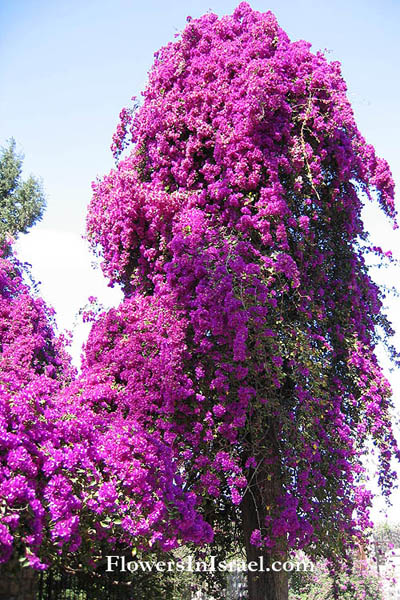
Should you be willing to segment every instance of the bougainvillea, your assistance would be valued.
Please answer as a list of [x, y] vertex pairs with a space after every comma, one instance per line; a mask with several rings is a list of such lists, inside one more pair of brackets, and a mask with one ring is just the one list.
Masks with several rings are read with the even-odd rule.
[[41, 464], [38, 460], [41, 440], [45, 439], [47, 426], [43, 417], [48, 398], [56, 392], [62, 384], [70, 380], [74, 373], [61, 340], [56, 338], [53, 328], [53, 313], [40, 298], [34, 298], [23, 278], [23, 268], [8, 249], [1, 250], [0, 263], [0, 506], [1, 514], [0, 559], [2, 563], [11, 557], [17, 530], [17, 537], [26, 536], [26, 546], [38, 546], [43, 522], [43, 510], [38, 495], [39, 490], [37, 480], [40, 475]]
[[160, 547], [165, 550], [175, 547], [180, 542], [212, 541], [212, 530], [196, 511], [197, 499], [192, 491], [183, 492], [171, 449], [156, 436], [145, 430], [134, 415], [128, 419], [126, 414], [113, 414], [110, 419], [109, 405], [103, 407], [93, 401], [105, 391], [102, 382], [94, 377], [77, 377], [60, 340], [54, 336], [52, 314], [39, 297], [35, 299], [23, 279], [21, 265], [13, 257], [0, 259], [0, 313], [1, 317], [0, 392], [0, 562], [6, 562], [15, 555], [37, 569], [46, 568], [57, 556], [64, 557], [79, 551], [81, 557], [92, 558], [99, 555], [101, 543], [107, 540], [109, 544], [134, 542], [138, 548]]
[[306, 548], [312, 555], [341, 555], [369, 524], [368, 508], [372, 495], [365, 489], [362, 459], [371, 438], [380, 456], [380, 482], [388, 494], [394, 476], [389, 460], [399, 452], [390, 425], [390, 388], [374, 356], [378, 329], [392, 333], [382, 313], [382, 293], [370, 279], [364, 258], [368, 243], [361, 216], [364, 201], [377, 201], [396, 227], [393, 183], [389, 167], [364, 140], [356, 125], [338, 62], [328, 62], [322, 53], [312, 53], [308, 42], [291, 42], [271, 13], [260, 14], [242, 2], [233, 15], [219, 19], [213, 13], [189, 22], [179, 40], [158, 51], [140, 107], [131, 112], [125, 109], [112, 145], [116, 156], [130, 148], [111, 173], [95, 183], [88, 218], [88, 238], [103, 258], [103, 269], [112, 284], [122, 284], [126, 299], [118, 311], [101, 319], [88, 344], [87, 366], [103, 376], [109, 410], [135, 412], [147, 427], [152, 425], [172, 448], [187, 484], [198, 496], [240, 503], [247, 540], [272, 554], [292, 548]]

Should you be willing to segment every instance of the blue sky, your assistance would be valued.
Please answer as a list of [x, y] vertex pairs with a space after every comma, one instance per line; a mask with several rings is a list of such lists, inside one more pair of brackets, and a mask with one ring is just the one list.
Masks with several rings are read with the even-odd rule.
[[[143, 89], [154, 52], [185, 27], [187, 15], [199, 16], [210, 9], [219, 14], [231, 13], [237, 2], [221, 0], [203, 0], [180, 2], [109, 0], [62, 1], [38, 0], [3, 0], [0, 4], [0, 142], [13, 135], [25, 153], [27, 170], [43, 177], [48, 196], [48, 210], [42, 226], [71, 231], [83, 226], [85, 207], [90, 195], [90, 182], [99, 174], [105, 173], [112, 165], [109, 147], [120, 109]], [[398, 30], [400, 19], [400, 4], [397, 0], [369, 1], [253, 0], [252, 7], [263, 11], [271, 9], [292, 39], [308, 39], [316, 50], [328, 48], [329, 56], [342, 62], [344, 76], [349, 86], [349, 93], [362, 131], [398, 172], [397, 141], [396, 130], [400, 130], [398, 104], [400, 89], [399, 69], [396, 60], [400, 54]]]
[[[80, 237], [83, 232], [91, 181], [114, 166], [109, 148], [121, 108], [143, 89], [155, 50], [167, 43], [185, 27], [187, 14], [196, 18], [210, 9], [220, 15], [232, 12], [238, 3], [224, 0], [158, 1], [98, 0], [94, 1], [2, 0], [0, 10], [0, 144], [13, 135], [25, 157], [25, 171], [42, 177], [48, 205], [43, 221], [18, 243], [20, 257], [32, 263], [34, 276], [42, 282], [42, 295], [56, 308], [60, 328], [72, 328], [76, 313], [90, 295], [96, 295], [106, 305], [116, 303], [120, 297], [118, 290], [109, 290], [99, 271], [90, 268], [91, 259]], [[400, 19], [400, 3], [396, 0], [256, 0], [250, 6], [261, 11], [272, 10], [291, 39], [305, 39], [311, 42], [314, 50], [327, 49], [329, 59], [341, 61], [344, 75], [360, 129], [368, 142], [374, 144], [379, 154], [388, 160], [396, 180], [400, 182], [400, 161], [398, 149], [400, 130], [400, 82], [398, 60], [400, 49], [398, 30]], [[392, 250], [400, 259], [400, 233], [392, 231], [378, 211], [369, 206], [365, 213], [366, 223], [376, 243]], [[77, 325], [73, 351], [76, 360], [88, 329]], [[400, 302], [392, 300], [389, 305], [391, 318], [400, 332]], [[393, 285], [398, 279], [399, 269], [378, 274], [379, 279]], [[400, 377], [395, 373], [390, 376], [399, 408]]]

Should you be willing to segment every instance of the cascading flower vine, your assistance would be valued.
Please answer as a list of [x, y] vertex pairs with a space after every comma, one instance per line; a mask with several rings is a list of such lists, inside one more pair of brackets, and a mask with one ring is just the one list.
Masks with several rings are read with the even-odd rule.
[[62, 339], [54, 335], [53, 313], [40, 298], [34, 298], [23, 278], [24, 269], [8, 249], [3, 248], [0, 252], [0, 509], [1, 513], [0, 562], [6, 562], [12, 555], [16, 542], [27, 547], [32, 564], [42, 564], [31, 549], [37, 549], [42, 542], [45, 517], [40, 495], [41, 459], [40, 443], [47, 438], [49, 428], [44, 416], [49, 398], [74, 377], [74, 372], [64, 348]]
[[196, 511], [197, 499], [193, 492], [183, 490], [171, 449], [156, 436], [145, 430], [134, 415], [128, 420], [123, 413], [110, 415], [108, 407], [94, 401], [108, 391], [108, 401], [112, 400], [111, 393], [93, 371], [90, 376], [77, 377], [62, 342], [54, 333], [53, 314], [40, 298], [35, 298], [23, 279], [23, 267], [12, 255], [0, 261], [0, 564], [17, 557], [36, 569], [44, 569], [57, 558], [63, 558], [79, 551], [81, 558], [92, 559], [101, 555], [102, 542], [134, 544], [141, 549], [156, 545], [168, 551], [182, 541], [212, 541], [212, 529]]
[[133, 412], [146, 428], [153, 427], [172, 450], [188, 487], [201, 499], [218, 498], [236, 505], [251, 494], [257, 527], [252, 527], [251, 542], [272, 552], [304, 547], [314, 555], [339, 555], [369, 526], [368, 508], [372, 495], [365, 489], [362, 459], [371, 437], [381, 455], [380, 480], [387, 494], [394, 477], [390, 458], [400, 454], [390, 426], [391, 390], [376, 360], [377, 327], [390, 328], [381, 312], [382, 294], [369, 276], [364, 257], [365, 232], [360, 212], [365, 198], [376, 200], [395, 225], [394, 187], [390, 169], [358, 132], [338, 62], [328, 62], [322, 53], [312, 53], [308, 42], [291, 42], [270, 12], [261, 14], [242, 2], [232, 15], [222, 18], [209, 14], [189, 22], [179, 40], [164, 47], [156, 55], [141, 106], [131, 113], [124, 111], [112, 145], [116, 156], [130, 144], [130, 150], [111, 173], [95, 183], [87, 221], [88, 238], [103, 260], [102, 268], [112, 284], [122, 284], [126, 298], [116, 313], [101, 316], [88, 341], [85, 369], [104, 379], [105, 392], [99, 400], [121, 414]]

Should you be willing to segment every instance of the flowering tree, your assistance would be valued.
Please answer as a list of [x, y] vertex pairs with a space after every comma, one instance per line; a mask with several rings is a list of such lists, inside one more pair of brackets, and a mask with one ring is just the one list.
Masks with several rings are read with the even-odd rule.
[[29, 550], [26, 557], [33, 564], [37, 563], [34, 551], [41, 543], [45, 517], [42, 504], [40, 480], [43, 454], [40, 445], [46, 441], [48, 430], [45, 416], [49, 399], [74, 373], [61, 341], [54, 334], [53, 314], [39, 297], [35, 299], [23, 279], [23, 267], [12, 254], [11, 248], [1, 249], [0, 262], [0, 508], [1, 512], [0, 533], [0, 563], [12, 557], [14, 542], [19, 546], [25, 544]]
[[[97, 378], [95, 370], [78, 378], [61, 340], [55, 336], [52, 312], [40, 298], [35, 298], [23, 279], [23, 268], [7, 249], [7, 258], [0, 259], [0, 564], [16, 559], [36, 569], [44, 569], [58, 558], [71, 560], [71, 555], [78, 553], [81, 560], [95, 559], [100, 553], [102, 543], [131, 543], [133, 538], [138, 546], [148, 548], [156, 544], [164, 550], [175, 547], [179, 541], [210, 541], [211, 528], [195, 510], [196, 494], [183, 490], [170, 448], [157, 437], [144, 429], [135, 416], [128, 419], [122, 410], [111, 417], [100, 401], [106, 386]], [[111, 391], [107, 397], [112, 400]]]
[[[369, 524], [368, 509], [372, 496], [364, 487], [363, 455], [371, 438], [380, 456], [379, 478], [384, 493], [388, 495], [394, 475], [389, 461], [399, 453], [390, 425], [390, 389], [374, 353], [379, 330], [390, 336], [390, 327], [381, 311], [382, 293], [370, 279], [364, 258], [369, 246], [360, 213], [365, 199], [376, 201], [395, 225], [392, 177], [387, 163], [376, 155], [357, 129], [338, 62], [329, 63], [321, 53], [313, 54], [307, 42], [291, 42], [271, 13], [260, 14], [242, 2], [232, 16], [219, 19], [213, 13], [189, 22], [180, 39], [158, 52], [141, 105], [135, 112], [124, 108], [113, 145], [116, 157], [128, 146], [130, 150], [111, 173], [95, 183], [88, 218], [88, 237], [103, 259], [103, 269], [112, 284], [122, 284], [126, 298], [118, 311], [102, 318], [90, 337], [86, 365], [104, 385], [101, 401], [123, 416], [133, 413], [147, 431], [156, 431], [160, 440], [169, 445], [186, 485], [196, 496], [210, 522], [216, 523], [215, 507], [225, 504], [234, 508], [250, 561], [262, 554], [267, 562], [287, 557], [290, 550], [302, 548], [313, 556], [343, 557]], [[250, 599], [286, 599], [288, 582], [282, 573], [249, 573]], [[381, 260], [391, 259], [374, 247]]]

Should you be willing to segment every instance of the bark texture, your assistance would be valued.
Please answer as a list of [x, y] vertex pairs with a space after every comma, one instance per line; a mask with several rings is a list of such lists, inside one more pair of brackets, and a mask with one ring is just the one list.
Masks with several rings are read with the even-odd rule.
[[260, 557], [262, 557], [261, 562], [265, 571], [263, 572], [259, 570], [252, 572], [249, 570], [247, 574], [248, 584], [248, 600], [288, 600], [288, 576], [286, 572], [282, 571], [267, 571], [267, 568], [271, 569], [272, 562], [279, 560], [283, 563], [286, 559], [286, 554], [283, 546], [281, 553], [270, 554], [264, 549], [260, 549], [250, 543], [250, 537], [253, 530], [259, 528], [259, 523], [261, 518], [265, 517], [265, 512], [262, 508], [262, 503], [257, 501], [257, 488], [247, 492], [244, 497], [242, 503], [242, 523], [246, 549], [247, 563], [254, 561], [259, 565], [260, 563]]

